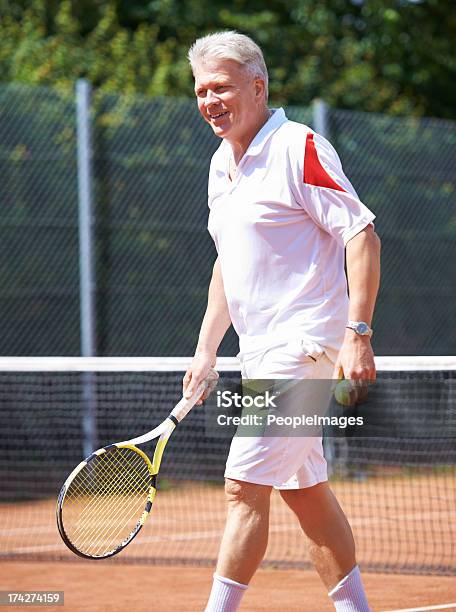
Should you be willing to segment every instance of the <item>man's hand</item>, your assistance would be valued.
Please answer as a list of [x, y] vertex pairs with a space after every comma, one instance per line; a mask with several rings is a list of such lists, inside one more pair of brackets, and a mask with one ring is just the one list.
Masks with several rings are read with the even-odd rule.
[[343, 378], [351, 380], [358, 380], [375, 381], [376, 377], [376, 370], [373, 352], [369, 336], [361, 336], [357, 334], [352, 329], [347, 329], [342, 347], [339, 353], [334, 372], [333, 378]]
[[[215, 366], [216, 359], [216, 355], [204, 352], [197, 352], [185, 374], [183, 380], [183, 394], [186, 399], [190, 398], [196, 390], [199, 384], [207, 378], [211, 369]], [[197, 403], [197, 405], [201, 405], [203, 402], [210, 394], [217, 384], [217, 377], [214, 376], [214, 379], [209, 385]]]
[[349, 393], [350, 400], [346, 405], [353, 405], [365, 401], [368, 395], [368, 383], [376, 380], [376, 371], [373, 352], [369, 337], [357, 335], [353, 330], [347, 329], [343, 344], [338, 356], [333, 375], [334, 379], [346, 379], [351, 389]]

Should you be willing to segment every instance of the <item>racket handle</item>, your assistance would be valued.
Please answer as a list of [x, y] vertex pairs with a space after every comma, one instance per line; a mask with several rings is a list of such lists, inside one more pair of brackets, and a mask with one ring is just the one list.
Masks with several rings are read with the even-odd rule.
[[205, 391], [212, 383], [218, 379], [218, 373], [211, 369], [206, 379], [198, 385], [193, 395], [189, 398], [182, 398], [169, 415], [173, 417], [179, 422], [186, 416], [195, 405]]

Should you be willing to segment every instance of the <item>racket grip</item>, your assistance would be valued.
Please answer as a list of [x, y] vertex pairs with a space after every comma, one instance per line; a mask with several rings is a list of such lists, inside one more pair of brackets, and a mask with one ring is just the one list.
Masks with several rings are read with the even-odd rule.
[[179, 422], [186, 416], [195, 405], [205, 391], [212, 383], [218, 379], [218, 373], [211, 369], [207, 378], [198, 385], [193, 395], [189, 398], [182, 398], [169, 415], [174, 417]]

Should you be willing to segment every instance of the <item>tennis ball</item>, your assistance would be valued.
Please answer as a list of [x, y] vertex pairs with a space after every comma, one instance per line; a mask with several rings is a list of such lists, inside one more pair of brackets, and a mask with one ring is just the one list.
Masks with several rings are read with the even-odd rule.
[[334, 395], [336, 400], [340, 405], [347, 406], [352, 406], [356, 404], [357, 400], [357, 393], [350, 380], [341, 380], [336, 386], [334, 391]]

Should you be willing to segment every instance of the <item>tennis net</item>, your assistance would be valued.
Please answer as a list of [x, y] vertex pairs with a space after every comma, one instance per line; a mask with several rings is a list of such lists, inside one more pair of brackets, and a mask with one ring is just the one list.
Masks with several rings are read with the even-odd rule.
[[[92, 448], [144, 433], [164, 419], [181, 395], [181, 379], [190, 359], [131, 358], [0, 358], [0, 559], [76, 560], [59, 539], [54, 518], [55, 499], [67, 474]], [[359, 563], [365, 570], [445, 574], [456, 574], [456, 439], [446, 431], [440, 436], [381, 436], [373, 438], [339, 437], [324, 441], [333, 490], [349, 519], [355, 535]], [[223, 473], [230, 440], [208, 435], [203, 408], [195, 408], [176, 431], [166, 451], [159, 477], [159, 492], [151, 516], [142, 533], [121, 555], [107, 562], [145, 562], [165, 564], [211, 564], [215, 561], [225, 518]], [[403, 404], [407, 419], [425, 423], [422, 410], [446, 417], [442, 422], [456, 425], [456, 357], [394, 357], [376, 359], [380, 377], [406, 380], [410, 375], [430, 382], [420, 410]], [[270, 540], [264, 563], [277, 568], [309, 566], [304, 537], [300, 537], [299, 524], [275, 491], [272, 497]], [[223, 357], [216, 365], [223, 378], [239, 379], [237, 360]]]

